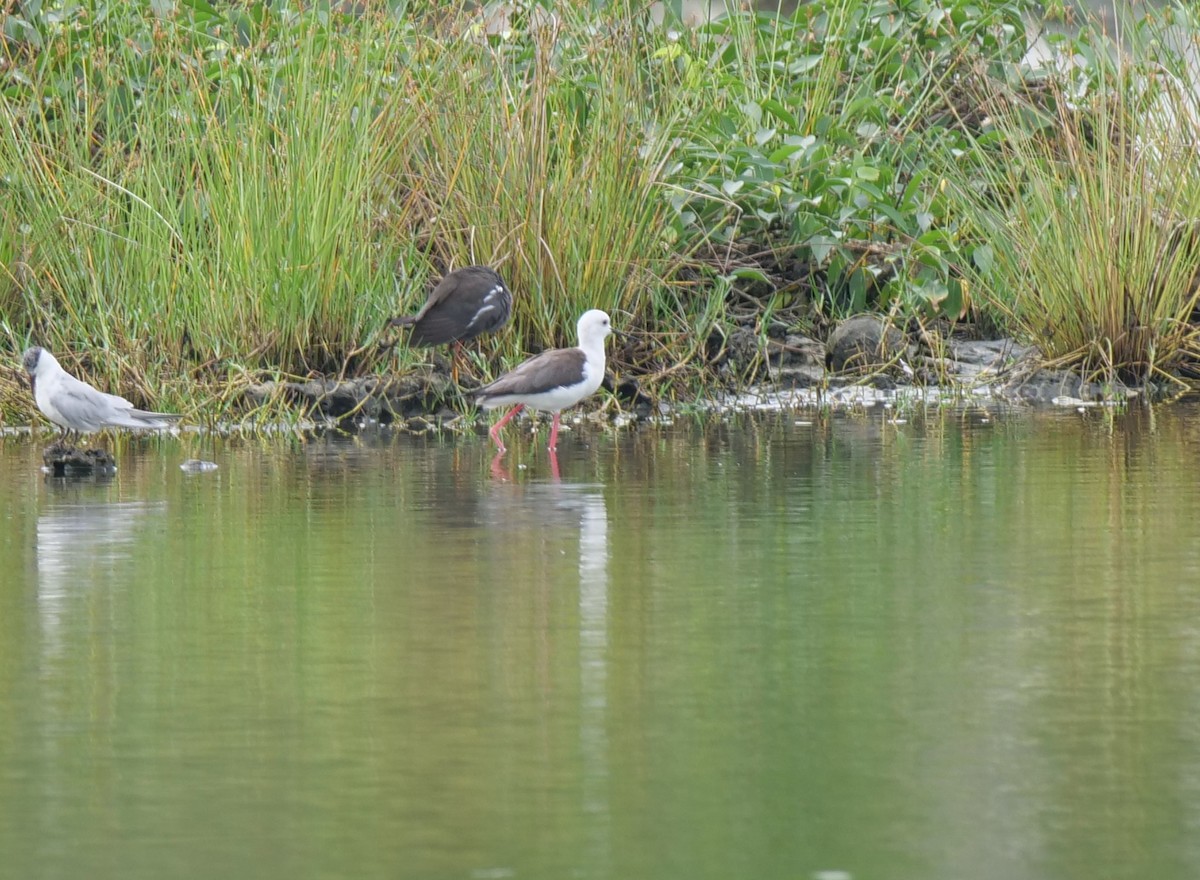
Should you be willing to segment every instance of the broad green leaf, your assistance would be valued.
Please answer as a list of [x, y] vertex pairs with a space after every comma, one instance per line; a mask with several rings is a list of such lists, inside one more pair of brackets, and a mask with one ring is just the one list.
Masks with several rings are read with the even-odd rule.
[[791, 62], [788, 66], [788, 72], [794, 75], [805, 73], [817, 67], [822, 62], [824, 55], [812, 55], [804, 56]]
[[797, 123], [795, 116], [780, 102], [775, 99], [768, 99], [763, 101], [761, 105], [764, 111], [792, 127], [796, 127]]
[[739, 267], [732, 272], [728, 277], [755, 281], [770, 284], [772, 279], [762, 270], [752, 267]]
[[972, 260], [981, 273], [985, 274], [989, 274], [994, 264], [995, 254], [994, 248], [990, 245], [985, 243], [977, 246], [972, 253]]
[[772, 162], [778, 164], [803, 152], [803, 147], [796, 145], [787, 145], [781, 147], [769, 154], [768, 159]]

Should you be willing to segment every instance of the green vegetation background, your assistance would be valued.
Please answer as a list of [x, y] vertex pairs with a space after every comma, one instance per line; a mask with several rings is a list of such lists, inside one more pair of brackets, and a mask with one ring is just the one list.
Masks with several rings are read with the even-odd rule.
[[17, 371], [21, 349], [35, 341], [56, 351], [66, 367], [138, 401], [218, 418], [239, 404], [241, 388], [260, 378], [405, 370], [428, 356], [377, 345], [388, 316], [419, 307], [432, 280], [448, 269], [475, 262], [497, 265], [517, 295], [513, 330], [483, 343], [480, 367], [490, 373], [543, 346], [568, 342], [579, 312], [601, 306], [639, 334], [617, 363], [662, 397], [695, 394], [713, 379], [710, 341], [745, 323], [765, 337], [773, 324], [819, 331], [827, 320], [869, 308], [923, 322], [960, 320], [1033, 339], [1049, 357], [1124, 379], [1177, 375], [1199, 351], [1192, 322], [1200, 241], [1198, 82], [1181, 35], [1199, 34], [1194, 12], [1183, 5], [1133, 28], [1121, 44], [1094, 33], [1051, 41], [1059, 60], [1034, 73], [1022, 63], [1033, 37], [1028, 0], [815, 0], [786, 15], [737, 11], [696, 28], [683, 26], [674, 3], [658, 25], [643, 3], [379, 4], [342, 12], [325, 5], [154, 0], [14, 3], [4, 22], [0, 127], [0, 327], [12, 370], [0, 383], [0, 412], [6, 420], [28, 421], [32, 407]]

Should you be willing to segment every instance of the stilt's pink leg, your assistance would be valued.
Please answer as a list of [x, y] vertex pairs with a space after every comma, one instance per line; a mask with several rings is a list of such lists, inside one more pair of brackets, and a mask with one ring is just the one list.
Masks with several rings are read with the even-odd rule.
[[549, 450], [553, 452], [556, 451], [557, 436], [559, 428], [560, 416], [560, 412], [555, 412], [553, 415], [549, 444]]
[[512, 482], [511, 474], [503, 467], [502, 463], [506, 450], [502, 448], [497, 451], [490, 464], [490, 468], [491, 476], [495, 479], [507, 482]]
[[524, 404], [517, 404], [498, 422], [489, 430], [489, 435], [502, 452], [506, 448], [499, 435], [500, 431], [507, 422], [524, 408]]
[[549, 459], [551, 467], [551, 475], [553, 480], [557, 482], [561, 479], [558, 461], [555, 449], [551, 447], [549, 454]]

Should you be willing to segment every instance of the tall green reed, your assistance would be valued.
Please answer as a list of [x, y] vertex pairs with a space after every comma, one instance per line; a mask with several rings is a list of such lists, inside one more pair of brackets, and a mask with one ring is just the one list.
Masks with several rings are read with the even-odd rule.
[[[1200, 177], [1195, 160], [1195, 145], [1200, 142], [1200, 94], [1182, 69], [1173, 73], [1164, 56], [1152, 64], [1136, 63], [1119, 51], [1099, 49], [1064, 73], [1051, 74], [1035, 92], [1023, 95], [998, 87], [979, 98], [995, 127], [970, 139], [970, 148], [949, 163], [949, 189], [979, 241], [969, 266], [981, 310], [995, 322], [1036, 342], [1046, 356], [1103, 378], [1137, 380], [1168, 377], [1200, 355], [1196, 315], [1200, 300]], [[1104, 48], [1104, 40], [1093, 34], [1089, 45]]]
[[353, 351], [369, 363], [370, 345], [391, 313], [420, 305], [428, 280], [455, 266], [481, 261], [499, 266], [517, 293], [515, 331], [499, 343], [507, 358], [572, 338], [577, 315], [591, 306], [616, 311], [618, 324], [639, 320], [649, 290], [667, 272], [657, 188], [668, 143], [648, 104], [640, 56], [649, 32], [631, 4], [610, 4], [600, 17], [586, 4], [563, 4], [552, 14], [533, 8], [505, 34], [494, 33], [467, 5], [426, 11], [420, 27], [391, 14], [360, 17], [226, 13], [197, 2], [204, 16], [158, 16], [147, 3], [112, 8], [103, 28], [84, 17], [45, 32], [25, 66], [31, 74], [22, 99], [3, 106], [0, 160], [8, 201], [0, 209], [0, 254], [24, 255], [28, 270], [0, 282], [5, 334], [15, 350], [34, 339], [63, 353], [66, 363], [103, 382], [170, 401], [194, 397], [193, 384], [267, 371], [282, 374], [339, 371]]
[[666, 262], [661, 243], [662, 200], [656, 191], [668, 145], [647, 104], [639, 55], [647, 33], [632, 16], [596, 18], [581, 5], [562, 4], [553, 15], [533, 10], [512, 34], [487, 36], [465, 16], [454, 23], [456, 37], [418, 36], [403, 93], [420, 106], [416, 124], [395, 134], [400, 140], [394, 173], [400, 189], [420, 193], [412, 219], [416, 238], [438, 270], [480, 261], [498, 266], [516, 294], [513, 342], [499, 344], [509, 353], [573, 339], [575, 319], [589, 307], [637, 315]]
[[[97, 27], [63, 28], [41, 52], [85, 59], [64, 89], [51, 76], [34, 84], [25, 102], [7, 102], [0, 114], [0, 161], [8, 194], [0, 250], [23, 249], [29, 269], [22, 279], [9, 274], [5, 331], [15, 348], [32, 338], [65, 354], [66, 361], [121, 387], [261, 367], [292, 373], [334, 370], [391, 309], [393, 266], [410, 250], [407, 242], [379, 234], [379, 203], [391, 197], [381, 182], [392, 146], [382, 129], [399, 124], [396, 108], [383, 113], [403, 31], [385, 19], [342, 26], [336, 37], [318, 17], [299, 18], [230, 42], [181, 18], [161, 18], [132, 6], [119, 23], [129, 39], [111, 40]], [[108, 350], [95, 364], [69, 353]], [[182, 386], [166, 397], [190, 395]]]

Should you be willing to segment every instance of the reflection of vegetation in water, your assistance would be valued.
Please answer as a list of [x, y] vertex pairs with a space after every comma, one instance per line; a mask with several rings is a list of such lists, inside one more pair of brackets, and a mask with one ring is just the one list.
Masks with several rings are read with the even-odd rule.
[[[960, 148], [982, 150], [970, 83], [1011, 77], [1024, 50], [1026, 0], [891, 5], [855, 0], [817, 0], [782, 16], [742, 12], [692, 30], [654, 27], [638, 8], [616, 1], [594, 12], [570, 5], [518, 7], [504, 20], [481, 20], [470, 10], [412, 4], [407, 15], [299, 13], [209, 5], [199, 0], [170, 12], [150, 3], [114, 3], [93, 13], [36, 9], [5, 20], [7, 66], [0, 152], [6, 197], [0, 210], [0, 297], [9, 349], [20, 351], [31, 336], [59, 352], [108, 349], [110, 357], [69, 364], [102, 384], [173, 406], [218, 410], [253, 373], [364, 372], [380, 368], [372, 340], [388, 315], [422, 300], [427, 279], [469, 261], [498, 264], [517, 295], [513, 333], [487, 344], [501, 367], [529, 349], [566, 340], [580, 311], [599, 304], [650, 332], [618, 354], [618, 367], [651, 375], [659, 392], [702, 377], [709, 331], [738, 323], [791, 325], [870, 307], [952, 317], [969, 313], [963, 270], [971, 264], [977, 297], [1006, 294], [980, 264], [978, 206], [943, 188], [942, 163], [928, 164], [945, 131], [968, 128]], [[12, 384], [4, 408], [28, 411], [27, 395]]]

